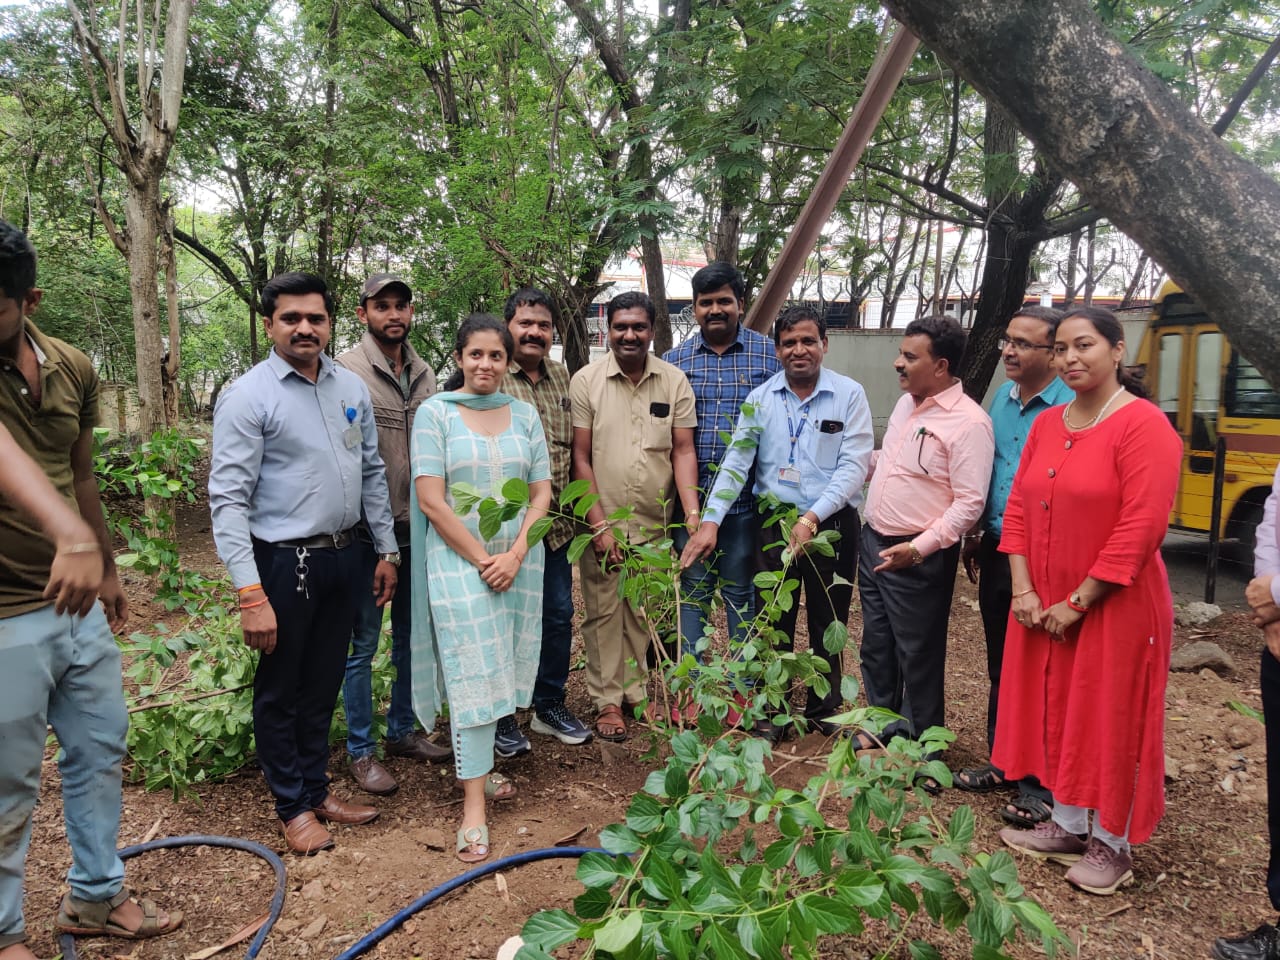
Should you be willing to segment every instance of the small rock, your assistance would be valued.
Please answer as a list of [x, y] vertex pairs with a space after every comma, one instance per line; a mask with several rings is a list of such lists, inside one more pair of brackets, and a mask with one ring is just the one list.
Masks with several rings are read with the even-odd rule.
[[327, 923], [328, 917], [322, 914], [316, 918], [313, 922], [303, 929], [299, 936], [305, 940], [312, 940], [319, 936], [323, 931]]
[[300, 927], [300, 921], [289, 918], [281, 918], [275, 925], [273, 929], [273, 933], [281, 936], [286, 935], [291, 933]]
[[324, 884], [323, 880], [317, 878], [310, 881], [303, 885], [301, 889], [301, 895], [304, 899], [313, 901], [323, 899], [324, 895]]
[[1176, 622], [1181, 625], [1194, 627], [1206, 625], [1222, 615], [1222, 609], [1216, 604], [1211, 604], [1200, 602], [1192, 602], [1175, 611]]
[[526, 826], [522, 826], [517, 829], [516, 834], [522, 836], [527, 834], [530, 832]]
[[1202, 772], [1204, 768], [1202, 764], [1193, 761], [1181, 765], [1180, 773], [1184, 776], [1188, 776]]
[[[1204, 680], [1217, 681], [1223, 679], [1209, 667], [1204, 667], [1198, 671], [1197, 676]], [[1222, 717], [1225, 713], [1222, 711], [1216, 711], [1215, 717]]]
[[1221, 647], [1209, 641], [1195, 641], [1175, 649], [1172, 654], [1170, 670], [1180, 672], [1195, 672], [1205, 668], [1211, 669], [1220, 675], [1233, 672], [1235, 668], [1234, 661]]
[[381, 893], [380, 888], [371, 888], [368, 893], [366, 899], [367, 903], [373, 903], [380, 897]]
[[1255, 740], [1255, 734], [1248, 727], [1238, 724], [1232, 724], [1226, 732], [1227, 741], [1233, 749], [1239, 749], [1251, 745]]
[[446, 839], [443, 831], [437, 828], [424, 828], [416, 832], [416, 839], [425, 846], [431, 849], [444, 851], [446, 848]]
[[367, 854], [361, 851], [354, 851], [351, 855], [352, 863], [359, 866], [363, 861], [367, 859]]
[[1223, 780], [1219, 782], [1219, 786], [1226, 794], [1234, 794], [1235, 790], [1235, 774], [1229, 773]]
[[1166, 782], [1170, 782], [1175, 781], [1179, 778], [1180, 770], [1178, 762], [1170, 756], [1166, 755], [1164, 760], [1165, 770], [1165, 778]]

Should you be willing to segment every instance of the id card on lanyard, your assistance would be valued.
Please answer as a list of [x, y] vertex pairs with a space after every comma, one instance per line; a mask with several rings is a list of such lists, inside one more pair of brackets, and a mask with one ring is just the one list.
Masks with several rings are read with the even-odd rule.
[[783, 400], [786, 413], [790, 447], [789, 456], [787, 465], [779, 469], [779, 482], [785, 485], [799, 487], [801, 478], [801, 474], [795, 462], [797, 444], [808, 422], [809, 400], [801, 406], [798, 424], [794, 423], [789, 401], [784, 393]]

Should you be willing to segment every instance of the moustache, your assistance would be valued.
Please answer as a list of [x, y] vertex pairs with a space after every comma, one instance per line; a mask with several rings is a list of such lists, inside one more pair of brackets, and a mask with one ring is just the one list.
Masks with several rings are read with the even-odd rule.
[[318, 339], [306, 336], [293, 336], [290, 340], [291, 344], [311, 343], [318, 344]]
[[546, 346], [546, 341], [542, 338], [534, 336], [526, 336], [521, 338], [519, 342], [522, 344], [535, 344], [541, 346]]

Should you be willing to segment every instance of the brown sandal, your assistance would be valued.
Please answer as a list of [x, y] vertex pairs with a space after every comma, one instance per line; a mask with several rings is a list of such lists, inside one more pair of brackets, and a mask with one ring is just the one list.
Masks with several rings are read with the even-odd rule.
[[600, 739], [611, 742], [624, 742], [627, 738], [626, 724], [620, 706], [613, 704], [609, 704], [602, 708], [598, 713], [595, 723], [595, 733]]
[[108, 901], [81, 901], [72, 897], [70, 893], [65, 895], [58, 911], [56, 925], [60, 932], [81, 936], [108, 936], [132, 940], [145, 939], [170, 933], [182, 925], [183, 915], [180, 910], [168, 910], [164, 925], [159, 921], [160, 909], [153, 901], [146, 899], [137, 901], [143, 913], [142, 921], [136, 928], [130, 929], [111, 919], [113, 912], [131, 899], [130, 893], [124, 888]]

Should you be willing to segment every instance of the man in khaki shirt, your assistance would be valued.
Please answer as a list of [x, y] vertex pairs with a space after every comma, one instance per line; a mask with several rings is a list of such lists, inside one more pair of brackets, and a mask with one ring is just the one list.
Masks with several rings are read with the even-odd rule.
[[[648, 628], [632, 605], [619, 599], [619, 535], [634, 545], [664, 534], [673, 500], [678, 497], [691, 530], [699, 525], [696, 452], [694, 447], [695, 397], [682, 370], [650, 354], [655, 315], [653, 302], [644, 293], [628, 292], [611, 299], [606, 309], [610, 353], [577, 372], [571, 383], [574, 476], [591, 482], [591, 492], [600, 496], [585, 518], [595, 532], [594, 555], [584, 555], [580, 565], [585, 614], [582, 630], [587, 657], [587, 687], [598, 711], [595, 734], [608, 741], [620, 742], [627, 737], [622, 708], [642, 702], [649, 641]], [[624, 506], [632, 511], [627, 519], [612, 526], [606, 518]]]

